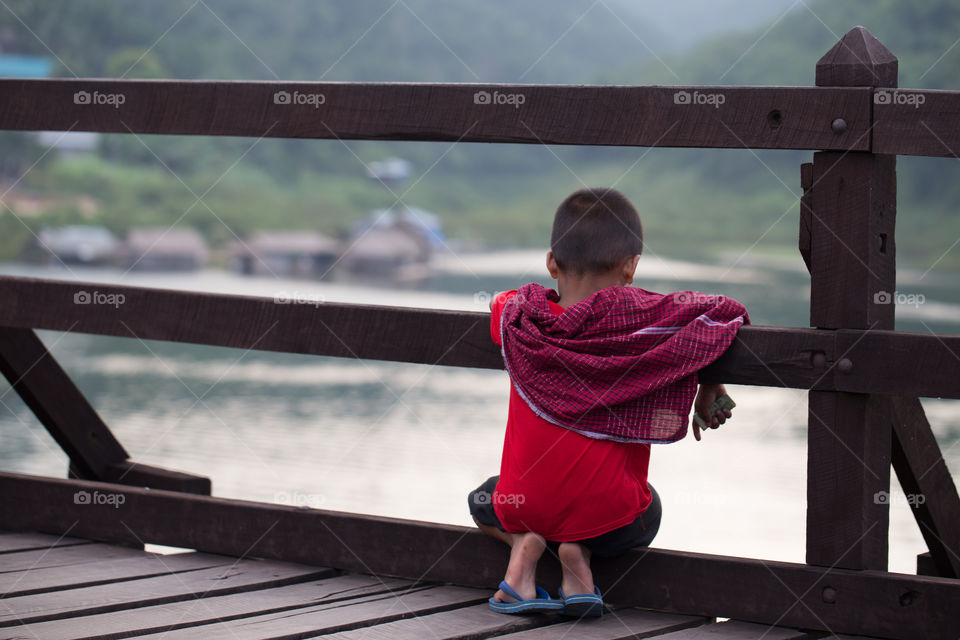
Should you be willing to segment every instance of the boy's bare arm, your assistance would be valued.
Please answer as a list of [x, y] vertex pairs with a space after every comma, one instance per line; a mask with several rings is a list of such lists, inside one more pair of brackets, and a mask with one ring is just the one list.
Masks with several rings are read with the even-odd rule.
[[[726, 395], [726, 390], [722, 384], [701, 384], [698, 391], [694, 404], [694, 411], [698, 415], [713, 429], [717, 428], [732, 416], [732, 412], [728, 409], [717, 410], [714, 415], [710, 415], [710, 409], [716, 400], [722, 396]], [[694, 436], [697, 441], [701, 440], [700, 427], [696, 420], [692, 420], [692, 425]]]

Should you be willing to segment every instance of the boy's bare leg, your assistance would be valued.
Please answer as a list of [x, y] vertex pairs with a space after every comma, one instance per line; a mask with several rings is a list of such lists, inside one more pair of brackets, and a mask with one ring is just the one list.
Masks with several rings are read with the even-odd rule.
[[558, 551], [558, 557], [561, 563], [562, 571], [562, 582], [561, 586], [564, 594], [568, 596], [575, 594], [593, 594], [595, 588], [590, 567], [590, 551], [582, 545], [575, 543], [560, 543]]
[[[524, 599], [536, 598], [535, 578], [537, 563], [546, 548], [546, 542], [544, 538], [536, 533], [529, 533], [511, 534], [512, 539], [510, 559], [504, 580]], [[495, 600], [502, 602], [513, 602], [513, 598], [498, 590], [494, 596]]]
[[[478, 527], [487, 535], [504, 542], [511, 547], [510, 559], [504, 580], [524, 599], [536, 598], [535, 577], [537, 563], [546, 548], [546, 542], [543, 537], [533, 533], [513, 534], [504, 532], [493, 526], [477, 523]], [[495, 600], [501, 602], [511, 602], [515, 600], [499, 589], [494, 596]]]

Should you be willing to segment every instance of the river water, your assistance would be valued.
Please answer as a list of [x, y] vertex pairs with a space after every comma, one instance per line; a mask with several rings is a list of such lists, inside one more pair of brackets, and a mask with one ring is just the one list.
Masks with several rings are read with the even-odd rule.
[[[504, 372], [271, 353], [44, 331], [40, 335], [136, 461], [211, 476], [214, 495], [467, 525], [466, 493], [497, 471], [507, 411], [509, 382]], [[649, 476], [663, 498], [664, 519], [655, 547], [802, 562], [804, 558], [806, 432], [806, 392], [790, 389], [732, 386], [727, 388], [738, 404], [733, 420], [698, 443], [691, 439], [653, 449]], [[437, 259], [437, 277], [417, 289], [377, 283], [325, 282], [244, 277], [214, 269], [192, 274], [125, 273], [112, 269], [50, 268], [0, 263], [0, 273], [85, 281], [333, 301], [485, 311], [489, 293], [532, 281], [551, 284], [543, 266], [543, 251], [450, 255]], [[732, 296], [747, 305], [755, 324], [808, 327], [809, 280], [798, 257], [749, 262], [733, 255], [722, 264], [700, 264], [643, 256], [635, 284], [660, 292], [688, 289]], [[0, 385], [0, 469], [53, 476], [64, 476], [67, 458], [4, 380]], [[903, 271], [891, 302], [898, 304], [898, 329], [960, 334], [960, 295], [947, 277]], [[891, 571], [912, 572], [924, 544], [894, 476], [891, 503]], [[928, 399], [923, 402], [954, 477], [960, 467], [960, 417], [951, 401]]]

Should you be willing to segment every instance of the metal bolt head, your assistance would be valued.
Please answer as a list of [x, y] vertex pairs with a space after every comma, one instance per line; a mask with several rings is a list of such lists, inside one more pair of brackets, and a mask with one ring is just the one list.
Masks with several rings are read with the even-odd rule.
[[824, 353], [817, 351], [812, 354], [811, 359], [811, 365], [818, 368], [823, 367], [826, 363], [826, 358]]
[[838, 370], [842, 372], [849, 372], [853, 367], [852, 361], [848, 358], [842, 358], [837, 364]]
[[836, 600], [837, 593], [835, 589], [831, 587], [827, 586], [822, 591], [821, 595], [823, 602], [830, 604], [834, 604]]
[[842, 118], [834, 119], [831, 125], [832, 131], [836, 134], [841, 134], [845, 132], [847, 128], [847, 122]]

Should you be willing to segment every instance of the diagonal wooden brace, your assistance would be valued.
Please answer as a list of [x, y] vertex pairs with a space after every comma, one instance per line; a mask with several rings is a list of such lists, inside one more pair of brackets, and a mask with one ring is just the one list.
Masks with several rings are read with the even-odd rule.
[[209, 495], [211, 490], [210, 478], [134, 463], [129, 460], [129, 455], [97, 413], [32, 329], [0, 327], [0, 371], [71, 460], [70, 473], [75, 477]]
[[911, 509], [930, 552], [930, 558], [938, 576], [960, 578], [960, 497], [922, 407], [917, 397], [891, 397], [891, 419], [893, 431], [892, 464], [910, 505]]

